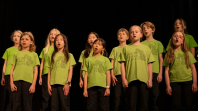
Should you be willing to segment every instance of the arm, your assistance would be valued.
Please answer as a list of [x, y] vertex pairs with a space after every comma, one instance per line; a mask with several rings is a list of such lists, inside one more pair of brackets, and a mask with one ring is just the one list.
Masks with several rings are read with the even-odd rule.
[[40, 69], [39, 80], [39, 84], [42, 85], [42, 74], [44, 62], [44, 59], [41, 59]]
[[11, 91], [17, 91], [17, 88], [14, 84], [13, 77], [13, 73], [15, 66], [13, 64], [12, 67], [10, 74], [10, 81]]
[[149, 77], [147, 84], [147, 87], [150, 88], [152, 87], [152, 79], [153, 75], [152, 68], [152, 63], [148, 63], [147, 67], [148, 65], [148, 69]]
[[[107, 84], [106, 82], [107, 86], [110, 86], [111, 81], [110, 70], [106, 71], [106, 78]], [[110, 94], [110, 90], [111, 89], [107, 88], [106, 89], [104, 96], [109, 96]]]
[[165, 77], [166, 87], [167, 87], [166, 91], [168, 95], [172, 95], [172, 90], [170, 84], [169, 71], [169, 67], [167, 65], [165, 68]]
[[30, 93], [34, 93], [35, 91], [36, 82], [38, 74], [38, 66], [35, 66], [34, 69], [34, 75], [32, 84], [29, 89]]
[[48, 77], [48, 82], [47, 80], [48, 86], [48, 92], [51, 97], [52, 94], [51, 92], [52, 90], [50, 83], [51, 72], [51, 68], [49, 68]]
[[123, 87], [128, 87], [128, 80], [127, 82], [126, 77], [125, 74], [126, 76], [125, 69], [125, 62], [121, 62], [121, 73], [122, 83]]
[[112, 84], [113, 86], [116, 85], [117, 78], [114, 76], [114, 59], [111, 59], [111, 64], [113, 68], [112, 70], [111, 68], [111, 74]]
[[[70, 82], [71, 82], [72, 77], [73, 73], [73, 66], [70, 66], [69, 69], [67, 81]], [[66, 97], [68, 95], [70, 88], [69, 84], [66, 83], [63, 88], [64, 94]]]
[[83, 79], [82, 73], [82, 71], [83, 73], [82, 68], [84, 64], [82, 63], [81, 63], [80, 76], [80, 80], [79, 85], [81, 89], [83, 86], [83, 82], [82, 77]]
[[5, 78], [4, 77], [6, 68], [7, 62], [7, 60], [5, 60], [4, 63], [2, 73], [1, 85], [4, 86], [5, 84]]
[[161, 54], [159, 54], [159, 73], [157, 79], [157, 80], [159, 84], [162, 80], [162, 76], [163, 68], [163, 55]]
[[191, 67], [193, 80], [192, 89], [193, 93], [197, 92], [197, 74], [196, 69], [194, 64], [193, 64], [189, 67]]
[[83, 93], [84, 97], [88, 97], [87, 87], [87, 83], [88, 73], [89, 72], [85, 71], [84, 80], [84, 92]]
[[193, 56], [195, 56], [195, 48], [193, 47], [194, 48], [190, 48], [190, 50]]

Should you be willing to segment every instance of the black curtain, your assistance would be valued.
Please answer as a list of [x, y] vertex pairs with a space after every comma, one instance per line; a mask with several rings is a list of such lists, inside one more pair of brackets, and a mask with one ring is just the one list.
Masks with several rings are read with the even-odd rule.
[[[195, 39], [198, 43], [197, 34], [197, 30], [196, 26], [198, 26], [197, 20], [198, 18], [196, 15], [198, 10], [198, 7], [196, 7], [195, 0], [174, 0], [170, 1], [152, 0], [132, 0], [128, 1], [124, 0], [116, 1], [87, 1], [83, 0], [79, 1], [65, 1], [60, 2], [52, 0], [48, 0], [47, 2], [41, 1], [22, 1], [0, 0], [0, 56], [2, 57], [5, 50], [9, 47], [13, 46], [13, 42], [10, 40], [10, 36], [13, 31], [19, 29], [23, 31], [31, 31], [35, 38], [37, 49], [36, 51], [39, 56], [42, 49], [45, 45], [45, 41], [49, 32], [53, 28], [57, 28], [64, 34], [68, 37], [69, 44], [68, 42], [70, 52], [74, 55], [76, 62], [78, 61], [81, 51], [85, 49], [85, 44], [89, 32], [94, 31], [98, 33], [100, 37], [104, 39], [107, 43], [107, 50], [110, 55], [112, 48], [118, 46], [119, 42], [117, 40], [117, 33], [118, 29], [123, 28], [129, 29], [133, 25], [139, 25], [145, 21], [150, 21], [155, 24], [156, 30], [154, 36], [154, 38], [162, 42], [165, 48], [173, 32], [173, 27], [174, 21], [178, 18], [183, 18], [187, 23], [187, 27], [188, 31]], [[71, 97], [72, 111], [81, 111], [83, 103], [82, 90], [78, 87], [80, 67], [80, 62], [74, 68], [73, 75], [71, 93]], [[161, 109], [167, 111], [169, 108], [168, 97], [165, 93], [165, 85], [164, 80], [160, 88], [161, 93], [160, 98], [160, 105]], [[37, 82], [36, 90], [33, 101], [33, 110], [37, 111], [41, 105], [41, 87]], [[0, 58], [0, 68], [2, 69], [4, 60]], [[0, 98], [2, 98], [2, 91], [3, 87], [0, 85]], [[0, 99], [0, 107], [2, 104], [2, 99]], [[198, 109], [196, 105], [195, 104], [195, 109]], [[195, 95], [196, 100], [198, 95]]]

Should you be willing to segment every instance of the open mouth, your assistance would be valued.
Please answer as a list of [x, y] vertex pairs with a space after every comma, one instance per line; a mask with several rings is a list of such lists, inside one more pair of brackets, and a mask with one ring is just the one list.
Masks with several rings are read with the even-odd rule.
[[23, 43], [23, 45], [26, 45], [26, 43]]
[[59, 42], [58, 46], [62, 45], [60, 44]]
[[132, 36], [135, 38], [136, 38], [136, 36]]
[[99, 48], [94, 48], [95, 51], [99, 50], [97, 49]]
[[17, 39], [14, 40], [17, 41]]
[[179, 29], [179, 27], [176, 28]]
[[178, 43], [178, 40], [175, 40], [175, 43]]
[[146, 36], [148, 33], [149, 32], [145, 32]]
[[120, 39], [123, 39], [121, 36]]
[[55, 39], [53, 36], [52, 39]]

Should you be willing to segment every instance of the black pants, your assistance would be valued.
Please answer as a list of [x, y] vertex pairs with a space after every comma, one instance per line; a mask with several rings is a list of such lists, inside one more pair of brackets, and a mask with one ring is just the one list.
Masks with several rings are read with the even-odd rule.
[[157, 82], [157, 78], [158, 74], [157, 73], [153, 73], [153, 81], [152, 79], [153, 85], [152, 87], [149, 91], [149, 105], [151, 105], [151, 109], [150, 107], [151, 111], [159, 111], [158, 103], [159, 89], [159, 84]]
[[50, 101], [50, 96], [48, 92], [48, 87], [47, 82], [48, 78], [48, 74], [46, 74], [42, 76], [42, 102], [41, 111], [50, 111], [49, 104], [50, 104], [49, 99]]
[[186, 81], [188, 82], [176, 82], [170, 83], [172, 89], [171, 104], [171, 111], [192, 111], [192, 95], [193, 97], [192, 90], [192, 83], [194, 82], [190, 81]]
[[125, 89], [123, 87], [122, 82], [121, 75], [117, 75], [116, 77], [118, 81], [116, 81], [116, 85], [112, 87], [113, 93], [113, 111], [126, 111], [126, 107], [125, 98], [124, 93], [125, 95]]
[[4, 79], [5, 78], [4, 96], [4, 109], [3, 107], [4, 111], [11, 111], [12, 107], [12, 93], [10, 85], [10, 75], [5, 75]]
[[[137, 109], [137, 107], [136, 109], [137, 105], [139, 106], [139, 111], [148, 111], [148, 95], [149, 91], [147, 87], [147, 84], [138, 80], [134, 81], [133, 81], [129, 83], [128, 88], [126, 88], [126, 95], [127, 99], [126, 97], [127, 105], [127, 111], [136, 111]], [[138, 104], [136, 103], [140, 103]]]
[[[62, 110], [63, 111], [70, 111], [70, 94], [69, 92], [67, 96], [64, 95], [63, 87], [65, 86], [61, 85], [52, 85], [51, 88], [52, 86], [52, 90], [51, 103], [51, 107], [52, 111], [58, 111]], [[59, 105], [61, 105], [61, 109], [59, 109]]]
[[[95, 86], [97, 87], [92, 87], [88, 89], [88, 93], [87, 104], [87, 111], [109, 111], [109, 96], [104, 96], [104, 95], [106, 88], [99, 87]], [[99, 108], [97, 107], [98, 105], [99, 107]]]
[[14, 91], [13, 94], [13, 111], [22, 111], [22, 107], [21, 107], [23, 104], [23, 110], [26, 111], [32, 111], [32, 100], [33, 94], [31, 94], [29, 93], [29, 89], [31, 85], [32, 84], [24, 81], [14, 81], [15, 86], [17, 87], [17, 91]]

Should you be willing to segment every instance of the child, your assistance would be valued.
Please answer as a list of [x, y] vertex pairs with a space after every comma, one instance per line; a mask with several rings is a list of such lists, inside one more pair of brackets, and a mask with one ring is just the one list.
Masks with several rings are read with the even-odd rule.
[[[177, 18], [174, 24], [174, 30], [177, 31], [183, 31], [181, 32], [185, 33], [185, 38], [187, 45], [190, 50], [190, 51], [193, 55], [194, 57], [195, 55], [195, 47], [198, 47], [198, 45], [191, 34], [190, 36], [187, 31], [187, 27], [186, 23], [183, 19], [179, 18], [178, 20]], [[170, 44], [170, 40], [166, 49], [166, 51], [168, 51]]]
[[[106, 45], [105, 41], [103, 39], [99, 38], [98, 39], [94, 41], [93, 45], [94, 53], [93, 57], [90, 57], [86, 59], [84, 64], [82, 70], [85, 71], [84, 80], [84, 91], [83, 93], [84, 97], [87, 97], [87, 111], [97, 111], [97, 109], [101, 110], [102, 111], [109, 111], [109, 107], [110, 83], [111, 80], [110, 75], [110, 69], [112, 69], [112, 66], [108, 58], [104, 56], [107, 56], [107, 53], [105, 49]], [[102, 51], [104, 51], [103, 56], [101, 55]], [[96, 107], [99, 106], [99, 108]]]
[[13, 93], [13, 111], [21, 111], [21, 110], [22, 100], [23, 102], [23, 106], [25, 111], [32, 111], [32, 100], [33, 94], [35, 91], [36, 82], [38, 73], [38, 67], [36, 66], [40, 65], [38, 56], [35, 52], [36, 47], [35, 45], [34, 38], [31, 32], [24, 32], [22, 35], [20, 40], [19, 51], [13, 54], [12, 58], [10, 60], [11, 65], [12, 63], [12, 68], [10, 74], [10, 80], [11, 90]]
[[[54, 42], [55, 40], [55, 45], [53, 54], [48, 58], [48, 64], [45, 65], [48, 67], [49, 67], [48, 78], [48, 90], [49, 94], [51, 97], [51, 107], [52, 111], [59, 111], [59, 105], [62, 105], [61, 106], [61, 110], [64, 111], [70, 111], [70, 89], [73, 72], [73, 67], [76, 63], [72, 54], [70, 52], [69, 54], [67, 37], [63, 34], [59, 34], [55, 37]], [[60, 101], [60, 104], [59, 103]]]
[[48, 102], [50, 97], [48, 92], [47, 81], [47, 77], [49, 70], [49, 68], [44, 65], [46, 64], [48, 59], [47, 57], [53, 53], [54, 49], [54, 39], [58, 33], [59, 35], [60, 33], [60, 31], [59, 30], [54, 28], [54, 29], [51, 30], [46, 41], [46, 44], [45, 49], [44, 47], [39, 57], [40, 58], [41, 58], [40, 72], [39, 79], [39, 84], [42, 85], [42, 102], [41, 111], [46, 111], [48, 109], [49, 111], [48, 104], [49, 104]]
[[122, 28], [120, 29], [119, 29], [117, 34], [117, 38], [119, 42], [119, 46], [116, 47], [112, 49], [111, 53], [109, 57], [111, 59], [111, 63], [113, 67], [113, 69], [111, 71], [111, 76], [113, 88], [114, 95], [113, 98], [113, 111], [120, 111], [124, 109], [122, 107], [124, 102], [120, 101], [124, 98], [124, 90], [122, 85], [121, 74], [121, 70], [120, 72], [121, 68], [120, 63], [118, 61], [119, 56], [120, 58], [120, 53], [122, 50], [125, 45], [126, 47], [126, 42], [129, 38], [129, 33], [126, 29]]
[[[123, 87], [126, 88], [127, 106], [127, 111], [136, 111], [137, 100], [141, 101], [140, 102], [140, 108], [138, 108], [142, 111], [144, 111], [148, 110], [148, 88], [151, 88], [152, 86], [152, 62], [156, 61], [155, 60], [149, 47], [140, 43], [140, 39], [142, 38], [143, 34], [142, 35], [142, 30], [139, 26], [135, 25], [129, 29], [130, 40], [131, 38], [132, 43], [124, 47], [121, 53], [120, 60], [119, 60], [121, 63], [121, 74]], [[137, 96], [138, 94], [138, 98]]]
[[8, 62], [14, 53], [18, 51], [18, 47], [19, 45], [20, 39], [22, 32], [20, 30], [16, 30], [12, 33], [11, 38], [11, 39], [14, 43], [14, 46], [7, 49], [6, 50], [2, 58], [5, 60], [4, 63], [2, 73], [1, 85], [4, 86], [5, 86], [4, 93], [4, 101], [5, 99], [4, 104], [5, 102], [4, 109], [7, 111], [11, 111], [12, 105], [11, 107], [11, 103], [12, 95], [10, 85], [10, 73], [12, 65]]
[[[163, 66], [165, 66], [165, 79], [167, 88], [166, 89], [168, 95], [172, 95], [171, 98], [172, 98], [171, 103], [171, 111], [181, 111], [183, 108], [184, 110], [185, 111], [192, 111], [192, 91], [194, 94], [197, 90], [197, 74], [194, 63], [196, 62], [196, 61], [193, 55], [188, 51], [188, 47], [185, 40], [185, 34], [182, 32], [178, 31], [173, 34], [173, 35], [170, 42], [170, 46], [168, 51], [165, 57], [164, 61]], [[181, 102], [182, 101], [184, 102], [183, 106]]]
[[161, 42], [154, 39], [153, 36], [153, 35], [155, 31], [155, 27], [153, 23], [146, 21], [148, 22], [144, 22], [140, 25], [143, 30], [143, 34], [146, 36], [146, 40], [142, 42], [141, 43], [148, 46], [151, 50], [152, 53], [155, 59], [155, 62], [152, 63], [153, 73], [153, 85], [150, 91], [151, 95], [151, 97], [152, 111], [158, 111], [159, 109], [157, 104], [157, 100], [159, 95], [159, 84], [162, 80], [163, 64], [163, 57], [162, 53], [166, 52], [165, 51], [163, 46]]
[[81, 63], [80, 76], [80, 80], [79, 85], [81, 89], [83, 86], [83, 79], [84, 71], [82, 71], [82, 69], [84, 62], [85, 59], [93, 55], [93, 51], [92, 46], [94, 41], [98, 38], [99, 38], [99, 35], [95, 32], [90, 32], [88, 36], [88, 39], [86, 43], [86, 49], [82, 51], [81, 56], [80, 54], [79, 62]]

